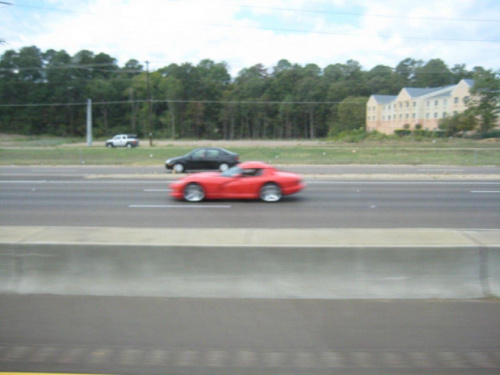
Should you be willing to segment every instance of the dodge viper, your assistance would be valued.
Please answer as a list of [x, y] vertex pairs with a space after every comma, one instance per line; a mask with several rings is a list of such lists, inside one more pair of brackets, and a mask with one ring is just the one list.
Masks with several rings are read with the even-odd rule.
[[171, 196], [177, 199], [183, 199], [189, 202], [199, 202], [205, 199], [260, 199], [266, 202], [278, 202], [283, 196], [296, 193], [305, 188], [305, 184], [300, 175], [293, 173], [281, 171], [270, 165], [262, 162], [243, 162], [223, 172], [205, 172], [192, 174], [171, 183]]

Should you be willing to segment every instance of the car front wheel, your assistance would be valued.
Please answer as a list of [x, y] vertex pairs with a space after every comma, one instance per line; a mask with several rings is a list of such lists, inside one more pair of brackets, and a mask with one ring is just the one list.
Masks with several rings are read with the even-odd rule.
[[191, 183], [185, 187], [183, 194], [185, 200], [189, 202], [199, 202], [203, 200], [204, 198], [204, 191], [202, 187], [198, 184], [194, 183]]
[[267, 183], [261, 188], [260, 193], [260, 199], [265, 202], [276, 202], [280, 200], [282, 196], [282, 192], [279, 186], [274, 183]]
[[184, 170], [184, 166], [181, 164], [178, 163], [173, 166], [173, 170], [177, 173], [182, 173]]

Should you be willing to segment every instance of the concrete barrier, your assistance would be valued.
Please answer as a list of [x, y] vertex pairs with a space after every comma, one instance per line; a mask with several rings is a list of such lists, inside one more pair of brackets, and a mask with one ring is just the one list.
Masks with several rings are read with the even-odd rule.
[[462, 299], [500, 296], [500, 247], [330, 247], [264, 247], [240, 246], [232, 247], [88, 245], [40, 244], [2, 244], [0, 248], [0, 293], [184, 297], [229, 298], [383, 299], [413, 299], [429, 298]]

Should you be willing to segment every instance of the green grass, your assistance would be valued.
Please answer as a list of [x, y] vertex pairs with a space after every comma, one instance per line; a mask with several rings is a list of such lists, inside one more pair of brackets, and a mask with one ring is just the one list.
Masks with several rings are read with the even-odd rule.
[[[464, 144], [458, 143], [435, 144], [418, 142], [418, 143], [375, 144], [370, 143], [352, 144], [319, 143], [315, 145], [280, 146], [276, 147], [266, 146], [244, 146], [232, 147], [225, 143], [224, 147], [238, 153], [241, 160], [259, 160], [276, 164], [314, 164], [318, 165], [339, 164], [391, 164], [414, 165], [500, 165], [500, 147], [494, 144], [476, 142]], [[96, 144], [92, 147], [82, 146], [70, 146], [62, 145], [11, 147], [0, 147], [0, 165], [157, 165], [163, 165], [167, 158], [186, 154], [195, 147], [173, 145], [150, 147], [142, 146], [132, 149], [109, 149]]]

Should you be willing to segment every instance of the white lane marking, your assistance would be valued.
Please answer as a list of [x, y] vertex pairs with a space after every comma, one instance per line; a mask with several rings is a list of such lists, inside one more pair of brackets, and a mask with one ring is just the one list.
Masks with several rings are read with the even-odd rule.
[[0, 180], [0, 184], [14, 184], [37, 183], [43, 183], [53, 185], [70, 185], [74, 184], [81, 185], [85, 184], [92, 185], [113, 185], [117, 184], [122, 185], [128, 184], [135, 185], [142, 185], [146, 184], [150, 185], [155, 184], [169, 184], [165, 181], [133, 181], [129, 180], [111, 181], [99, 181], [95, 180], [91, 181], [87, 180], [76, 180], [72, 181], [68, 180], [61, 180], [59, 181], [55, 180], [51, 181], [45, 180]]
[[3, 180], [1, 181], [0, 182], [2, 184], [34, 184], [36, 183], [43, 184], [48, 182], [45, 180]]
[[500, 193], [500, 191], [471, 191], [471, 193], [479, 193], [483, 194], [496, 193]]
[[183, 205], [181, 204], [179, 205], [129, 205], [129, 208], [231, 208], [231, 206], [229, 205], [195, 205], [187, 204]]
[[306, 184], [332, 184], [345, 185], [347, 184], [352, 185], [356, 184], [357, 185], [500, 185], [500, 182], [488, 182], [478, 181], [474, 182], [452, 181], [358, 181], [354, 180], [338, 181], [316, 181], [306, 180]]
[[[361, 181], [353, 180], [333, 181], [323, 180], [325, 181], [309, 180], [304, 180], [308, 184], [324, 184], [351, 185], [355, 184], [360, 185], [500, 185], [500, 182], [488, 181], [418, 181]], [[91, 181], [87, 180], [63, 181], [33, 180], [0, 180], [0, 184], [16, 184], [41, 183], [55, 185], [59, 184], [64, 185], [78, 184], [79, 185], [85, 184], [94, 185], [112, 185], [117, 184], [122, 185], [129, 184], [133, 185], [156, 184], [168, 184], [170, 181], [155, 181], [151, 180], [147, 181], [143, 180], [139, 181], [135, 180], [105, 181]]]
[[464, 169], [417, 169], [417, 171], [422, 172], [463, 172], [466, 170]]

